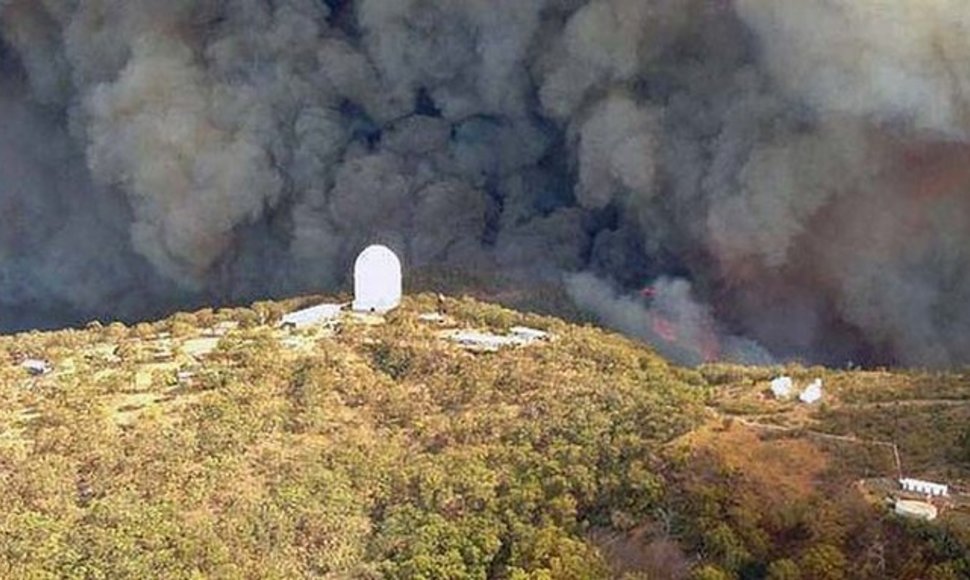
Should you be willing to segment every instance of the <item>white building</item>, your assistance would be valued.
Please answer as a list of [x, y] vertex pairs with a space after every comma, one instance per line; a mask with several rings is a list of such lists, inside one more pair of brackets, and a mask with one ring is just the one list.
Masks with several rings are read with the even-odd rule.
[[800, 401], [807, 404], [812, 404], [818, 401], [822, 398], [822, 383], [821, 379], [815, 379], [799, 396]]
[[374, 245], [365, 249], [357, 258], [354, 269], [354, 293], [353, 310], [359, 312], [369, 312], [384, 313], [399, 306], [402, 295], [402, 270], [400, 261], [394, 252], [385, 246]]
[[931, 504], [919, 501], [905, 500], [898, 500], [895, 504], [894, 509], [895, 513], [900, 516], [931, 521], [937, 518], [938, 514], [938, 509]]
[[791, 397], [794, 387], [792, 379], [787, 376], [783, 376], [775, 378], [771, 381], [770, 388], [775, 398], [780, 399], [787, 399]]
[[444, 334], [448, 339], [467, 349], [479, 352], [496, 352], [502, 348], [518, 346], [522, 344], [521, 340], [515, 337], [495, 335], [495, 334], [472, 331], [455, 331]]
[[480, 352], [497, 352], [501, 348], [527, 346], [537, 342], [551, 340], [552, 336], [547, 332], [526, 327], [513, 327], [508, 335], [498, 335], [491, 333], [467, 330], [462, 330], [446, 332], [439, 335], [469, 350]]
[[899, 480], [899, 484], [904, 491], [921, 494], [929, 496], [948, 496], [948, 486], [944, 484], [940, 484], [911, 478], [904, 478]]
[[527, 344], [533, 342], [551, 339], [549, 333], [540, 330], [522, 326], [511, 327], [510, 332], [513, 337], [517, 338]]
[[21, 367], [28, 371], [32, 375], [36, 376], [45, 375], [51, 371], [50, 364], [46, 361], [38, 359], [27, 359], [21, 363]]
[[322, 304], [313, 307], [293, 312], [286, 315], [282, 318], [281, 326], [297, 328], [303, 328], [327, 322], [335, 319], [339, 316], [341, 309], [341, 305], [335, 304]]

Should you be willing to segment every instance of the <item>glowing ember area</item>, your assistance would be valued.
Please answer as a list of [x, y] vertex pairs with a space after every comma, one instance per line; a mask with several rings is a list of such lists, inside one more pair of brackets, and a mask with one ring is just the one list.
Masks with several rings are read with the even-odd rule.
[[[721, 356], [721, 346], [716, 332], [711, 328], [710, 324], [702, 323], [692, 329], [683, 329], [679, 327], [678, 323], [655, 312], [652, 316], [651, 330], [659, 339], [669, 344], [695, 353], [701, 362], [712, 362], [718, 360]], [[690, 336], [692, 332], [697, 336]]]
[[652, 329], [661, 339], [671, 343], [676, 343], [679, 339], [678, 333], [675, 325], [670, 320], [658, 315], [654, 315]]

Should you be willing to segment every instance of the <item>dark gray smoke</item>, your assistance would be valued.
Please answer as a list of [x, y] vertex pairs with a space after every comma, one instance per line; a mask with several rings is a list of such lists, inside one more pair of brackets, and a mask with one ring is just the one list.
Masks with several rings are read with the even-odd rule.
[[970, 362], [970, 29], [970, 10], [956, 0], [569, 0], [0, 0], [0, 327], [10, 330], [106, 318], [137, 318], [208, 301], [233, 301], [339, 287], [354, 253], [373, 239], [394, 245], [410, 267], [434, 266], [507, 276], [523, 285], [560, 283], [581, 308], [689, 363], [715, 357], [762, 361], [772, 355], [823, 361], [947, 365]]

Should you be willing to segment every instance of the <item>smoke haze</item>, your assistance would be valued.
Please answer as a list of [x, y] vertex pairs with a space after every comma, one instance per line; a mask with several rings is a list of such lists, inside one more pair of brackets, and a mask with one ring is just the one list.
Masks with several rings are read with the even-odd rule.
[[375, 239], [393, 246], [411, 268], [430, 266], [507, 276], [521, 284], [560, 284], [577, 305], [602, 321], [688, 363], [720, 358], [759, 362], [794, 357], [815, 361], [944, 366], [970, 362], [970, 59], [970, 9], [957, 0], [259, 0], [0, 0], [0, 329], [14, 330], [100, 319], [149, 317], [180, 306], [332, 290], [343, 284], [352, 257]]

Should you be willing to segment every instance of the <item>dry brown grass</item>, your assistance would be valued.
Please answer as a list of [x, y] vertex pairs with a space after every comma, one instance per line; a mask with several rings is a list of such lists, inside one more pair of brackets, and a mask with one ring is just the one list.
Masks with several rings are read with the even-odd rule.
[[764, 433], [736, 422], [710, 424], [696, 431], [691, 442], [695, 451], [707, 452], [718, 458], [725, 467], [740, 474], [769, 499], [780, 502], [790, 499], [807, 497], [817, 492], [818, 486], [829, 464], [829, 456], [809, 439], [792, 437], [766, 437]]

